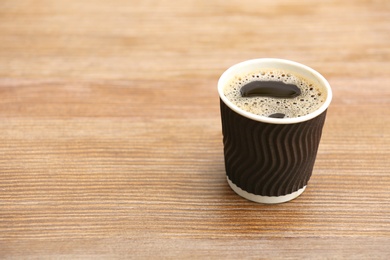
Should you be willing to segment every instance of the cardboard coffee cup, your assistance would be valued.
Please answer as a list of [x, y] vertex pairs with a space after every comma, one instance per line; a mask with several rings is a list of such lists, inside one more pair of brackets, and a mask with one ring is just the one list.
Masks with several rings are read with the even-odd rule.
[[[303, 193], [312, 174], [313, 169], [320, 141], [327, 110], [332, 98], [332, 92], [329, 84], [323, 76], [314, 70], [304, 65], [291, 61], [279, 59], [266, 58], [244, 61], [231, 67], [223, 73], [218, 82], [218, 90], [220, 98], [220, 103], [225, 163], [227, 179], [230, 186], [238, 195], [255, 202], [272, 204], [290, 201]], [[310, 98], [316, 99], [317, 107], [302, 105], [304, 112], [297, 114], [288, 115], [289, 110], [298, 111], [294, 106], [294, 99], [268, 96], [264, 99], [271, 103], [274, 101], [279, 104], [283, 103], [283, 118], [277, 118], [267, 115], [250, 112], [225, 95], [226, 88], [233, 84], [246, 85], [242, 83], [234, 83], [235, 79], [247, 78], [250, 74], [256, 81], [256, 73], [264, 74], [264, 70], [273, 77], [273, 71], [280, 74], [279, 78], [285, 75], [291, 75], [307, 83], [303, 88], [314, 85], [321, 96], [321, 102], [317, 102], [318, 96], [306, 95], [304, 99], [298, 96], [293, 98], [312, 104]], [[275, 112], [276, 106], [268, 109]], [[272, 81], [283, 80], [272, 77]], [[266, 104], [262, 110], [268, 110]], [[309, 91], [302, 88], [302, 93]]]

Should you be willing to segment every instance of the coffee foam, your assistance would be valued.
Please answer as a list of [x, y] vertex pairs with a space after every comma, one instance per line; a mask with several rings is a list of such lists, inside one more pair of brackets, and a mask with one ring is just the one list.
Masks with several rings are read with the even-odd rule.
[[[224, 95], [234, 104], [241, 109], [256, 115], [265, 116], [267, 117], [276, 113], [281, 113], [285, 114], [285, 118], [291, 118], [300, 117], [311, 113], [318, 109], [326, 100], [326, 91], [316, 84], [299, 75], [276, 69], [263, 69], [261, 70], [236, 76], [227, 83], [224, 89]], [[287, 84], [294, 84], [301, 90], [301, 94], [297, 97], [293, 98], [284, 98], [262, 97], [258, 96], [254, 97], [242, 97], [240, 91], [241, 87], [253, 81], [281, 81]]]

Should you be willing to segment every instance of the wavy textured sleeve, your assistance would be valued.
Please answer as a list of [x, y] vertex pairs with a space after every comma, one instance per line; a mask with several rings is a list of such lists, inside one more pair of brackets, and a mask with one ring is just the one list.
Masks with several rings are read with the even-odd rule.
[[225, 163], [226, 174], [233, 183], [242, 189], [252, 194], [266, 196], [280, 196], [292, 193], [306, 186], [312, 172], [322, 132], [322, 128], [326, 117], [326, 111], [317, 117], [305, 122], [294, 124], [274, 124], [259, 122], [245, 117], [236, 113], [220, 100]]

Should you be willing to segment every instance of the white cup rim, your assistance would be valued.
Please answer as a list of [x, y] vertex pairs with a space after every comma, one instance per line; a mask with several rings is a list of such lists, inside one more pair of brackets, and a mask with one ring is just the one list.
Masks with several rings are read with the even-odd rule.
[[[318, 116], [324, 112], [330, 105], [332, 98], [332, 91], [329, 83], [320, 73], [307, 66], [294, 61], [276, 58], [261, 58], [257, 59], [253, 59], [241, 62], [234, 65], [227, 69], [221, 76], [218, 81], [218, 92], [221, 99], [228, 107], [237, 113], [245, 117], [256, 121], [275, 124], [291, 124], [305, 122]], [[295, 72], [316, 82], [325, 88], [327, 92], [327, 97], [323, 104], [316, 110], [304, 116], [291, 118], [272, 118], [253, 114], [240, 108], [227, 99], [223, 92], [226, 83], [239, 73], [252, 72], [250, 71], [257, 68], [280, 68]]]

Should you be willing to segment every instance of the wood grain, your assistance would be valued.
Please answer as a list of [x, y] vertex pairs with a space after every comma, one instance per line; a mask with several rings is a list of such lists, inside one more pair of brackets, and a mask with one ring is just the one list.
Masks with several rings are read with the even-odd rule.
[[[390, 1], [323, 1], [316, 3], [306, 0], [282, 1], [123, 1], [43, 1], [2, 0], [0, 6], [0, 259], [50, 258], [81, 259], [104, 258], [192, 258], [234, 259], [241, 258], [284, 259], [310, 258], [331, 259], [388, 259], [390, 255], [390, 92]], [[280, 57], [304, 63], [318, 70], [329, 80], [334, 92], [334, 100], [329, 110], [313, 175], [304, 194], [294, 201], [274, 206], [256, 204], [240, 198], [227, 185], [224, 171], [221, 128], [216, 82], [223, 71], [235, 63], [256, 57]]]

